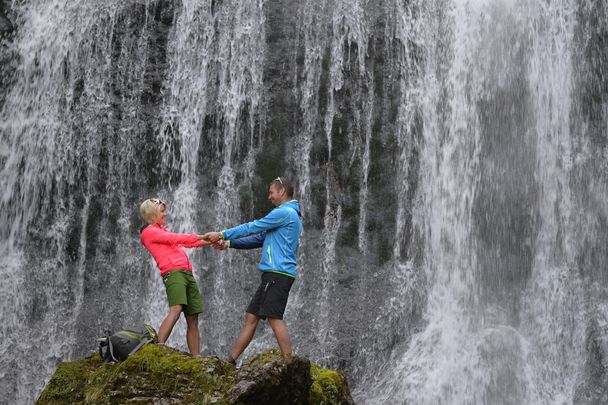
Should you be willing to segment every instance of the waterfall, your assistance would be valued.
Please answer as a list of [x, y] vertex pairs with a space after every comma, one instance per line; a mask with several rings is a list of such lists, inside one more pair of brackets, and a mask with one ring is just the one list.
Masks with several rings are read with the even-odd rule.
[[[0, 221], [0, 295], [6, 303], [0, 311], [0, 396], [10, 403], [32, 404], [59, 362], [94, 352], [96, 338], [106, 330], [150, 323], [158, 328], [167, 311], [165, 293], [155, 263], [139, 242], [139, 203], [155, 195], [169, 202], [168, 227], [176, 232], [202, 232], [230, 227], [265, 215], [272, 207], [267, 198], [267, 184], [279, 174], [294, 180], [305, 226], [298, 254], [299, 276], [294, 284], [285, 315], [295, 352], [321, 364], [346, 370], [356, 403], [371, 404], [587, 404], [608, 402], [608, 377], [602, 360], [608, 352], [607, 280], [608, 166], [608, 6], [600, 0], [386, 0], [289, 0], [241, 2], [233, 0], [44, 1], [0, 2], [0, 17], [10, 19], [15, 31], [0, 38]], [[225, 356], [238, 334], [244, 310], [259, 281], [258, 251], [189, 250], [205, 308], [200, 321], [203, 354]], [[263, 322], [245, 356], [276, 345], [270, 329]], [[168, 343], [185, 351], [185, 322], [180, 320]]]
[[[264, 45], [264, 17], [262, 11], [263, 3], [222, 2], [221, 4], [184, 1], [179, 12], [173, 34], [168, 46], [173, 51], [169, 56], [169, 99], [165, 102], [160, 142], [168, 148], [179, 146], [178, 158], [166, 163], [171, 171], [178, 173], [176, 189], [170, 191], [170, 200], [176, 202], [171, 210], [177, 218], [178, 232], [204, 231], [237, 222], [238, 201], [233, 200], [234, 191], [251, 181], [255, 151], [259, 141], [256, 127], [260, 106]], [[213, 280], [210, 308], [230, 308], [226, 281], [234, 281], [234, 275], [220, 275]], [[222, 321], [213, 326], [206, 326], [212, 340], [218, 340], [229, 333]], [[207, 272], [233, 266], [229, 256], [221, 255], [215, 265], [204, 265], [201, 270]], [[157, 317], [161, 312], [152, 306], [155, 302], [164, 305], [164, 296], [157, 294], [147, 305]], [[170, 339], [175, 344], [185, 341], [185, 330], [182, 326]], [[240, 143], [246, 145], [245, 165], [234, 167], [241, 157], [238, 149]], [[218, 170], [217, 187], [212, 191], [208, 183], [211, 179]], [[215, 129], [208, 123], [214, 119], [219, 126]], [[209, 349], [209, 342], [203, 339], [203, 349]], [[218, 31], [216, 25], [227, 29]], [[236, 182], [241, 175], [241, 184]], [[199, 195], [200, 190], [208, 195]], [[203, 223], [207, 228], [198, 228]], [[174, 153], [166, 153], [171, 158]]]
[[[87, 288], [95, 290], [108, 281], [104, 272], [113, 274], [114, 254], [123, 257], [122, 266], [132, 265], [129, 254], [131, 227], [129, 197], [123, 192], [132, 188], [131, 162], [135, 159], [137, 138], [125, 136], [133, 131], [128, 125], [145, 125], [142, 119], [123, 124], [122, 116], [137, 115], [145, 66], [143, 58], [148, 33], [144, 13], [134, 17], [118, 16], [115, 2], [71, 4], [59, 0], [42, 3], [25, 4], [20, 8], [18, 24], [27, 24], [30, 29], [19, 31], [14, 41], [15, 51], [19, 56], [13, 86], [9, 89], [2, 110], [2, 142], [3, 160], [1, 182], [4, 191], [1, 204], [2, 219], [6, 225], [2, 230], [2, 297], [7, 304], [2, 311], [2, 367], [3, 395], [17, 403], [28, 403], [41, 388], [59, 360], [74, 354], [81, 317], [89, 312], [95, 293], [85, 298]], [[133, 35], [119, 53], [116, 45], [120, 29], [124, 35], [130, 28]], [[116, 298], [116, 309], [121, 310], [120, 297], [130, 292], [125, 288]], [[113, 236], [127, 241], [120, 245], [106, 231], [111, 228]], [[99, 272], [94, 274], [87, 271], [92, 268]]]
[[576, 260], [589, 252], [579, 251], [574, 236], [581, 225], [575, 218], [585, 209], [575, 207], [573, 199], [573, 138], [584, 134], [571, 134], [572, 88], [574, 84], [573, 46], [577, 9], [576, 3], [457, 1], [419, 5], [435, 37], [443, 24], [451, 27], [450, 37], [429, 38], [426, 32], [424, 95], [421, 99], [423, 122], [423, 138], [418, 197], [412, 227], [425, 229], [423, 261], [417, 271], [426, 273], [428, 296], [421, 331], [415, 334], [402, 353], [393, 353], [384, 373], [373, 379], [371, 392], [364, 394], [370, 403], [384, 403], [398, 397], [405, 403], [429, 404], [436, 403], [574, 403], [573, 393], [584, 371], [586, 330], [589, 323], [589, 306], [598, 305], [587, 300], [585, 270]]

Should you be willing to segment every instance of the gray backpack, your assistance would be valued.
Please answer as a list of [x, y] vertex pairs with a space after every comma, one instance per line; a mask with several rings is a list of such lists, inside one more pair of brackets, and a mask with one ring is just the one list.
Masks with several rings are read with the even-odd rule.
[[99, 353], [104, 364], [111, 361], [118, 362], [126, 359], [147, 343], [157, 341], [157, 333], [150, 325], [144, 324], [145, 331], [139, 332], [128, 330], [121, 330], [112, 334], [110, 331], [107, 331], [105, 336], [97, 339], [99, 343]]

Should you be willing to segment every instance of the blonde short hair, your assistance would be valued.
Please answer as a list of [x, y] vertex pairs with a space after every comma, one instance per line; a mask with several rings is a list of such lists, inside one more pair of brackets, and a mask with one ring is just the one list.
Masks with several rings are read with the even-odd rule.
[[164, 204], [166, 207], [166, 203], [158, 198], [149, 198], [142, 202], [140, 206], [140, 213], [142, 218], [146, 223], [151, 224], [155, 223], [157, 218], [160, 213], [161, 208]]

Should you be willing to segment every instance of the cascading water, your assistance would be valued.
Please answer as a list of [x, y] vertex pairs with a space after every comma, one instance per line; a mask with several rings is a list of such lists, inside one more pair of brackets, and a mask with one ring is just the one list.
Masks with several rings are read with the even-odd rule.
[[579, 249], [573, 235], [581, 231], [577, 215], [585, 209], [572, 206], [572, 194], [576, 192], [571, 171], [575, 164], [571, 145], [574, 137], [585, 135], [570, 133], [571, 122], [580, 118], [571, 115], [573, 77], [573, 42], [578, 4], [569, 1], [551, 5], [541, 2], [490, 1], [459, 1], [421, 5], [435, 36], [443, 30], [433, 23], [440, 15], [440, 23], [451, 27], [450, 38], [427, 38], [424, 95], [421, 100], [423, 120], [423, 142], [418, 191], [420, 202], [413, 215], [413, 228], [425, 229], [423, 261], [417, 270], [426, 272], [428, 293], [422, 330], [413, 336], [404, 352], [394, 352], [390, 362], [371, 385], [375, 387], [365, 396], [373, 403], [385, 403], [400, 397], [404, 403], [430, 404], [441, 403], [475, 404], [480, 403], [571, 403], [581, 401], [574, 393], [583, 373], [585, 358], [585, 335], [589, 322], [588, 310], [599, 303], [589, 300], [585, 288], [587, 271], [575, 258], [588, 253]]
[[[71, 4], [53, 1], [39, 4], [25, 4], [20, 7], [19, 21], [28, 21], [32, 29], [20, 31], [14, 41], [19, 60], [2, 112], [2, 139], [3, 161], [1, 181], [4, 192], [2, 198], [2, 220], [6, 225], [2, 230], [2, 295], [6, 304], [2, 312], [3, 396], [18, 403], [28, 403], [43, 384], [58, 360], [71, 355], [76, 346], [78, 326], [94, 301], [94, 294], [87, 297], [86, 290], [105, 284], [105, 272], [112, 268], [114, 255], [122, 257], [122, 265], [128, 267], [134, 264], [129, 253], [131, 231], [130, 210], [125, 210], [127, 195], [121, 191], [131, 189], [133, 178], [130, 170], [139, 136], [124, 136], [132, 131], [121, 123], [121, 116], [137, 115], [141, 88], [138, 84], [145, 72], [142, 54], [145, 50], [146, 26], [137, 16], [117, 18], [114, 5]], [[120, 29], [128, 31], [129, 25], [139, 23], [139, 29], [119, 53], [115, 46]], [[128, 287], [114, 297], [117, 312], [123, 307], [120, 298], [130, 293]], [[144, 124], [142, 120], [131, 120], [132, 125]]]
[[[169, 72], [170, 86], [167, 90], [171, 96], [164, 106], [161, 142], [171, 147], [177, 142], [179, 149], [178, 158], [168, 163], [169, 169], [179, 173], [180, 180], [176, 189], [171, 191], [169, 200], [175, 202], [171, 210], [179, 232], [193, 232], [202, 222], [206, 229], [216, 229], [223, 224], [239, 222], [236, 213], [238, 202], [233, 199], [231, 190], [237, 189], [237, 174], [247, 180], [253, 169], [253, 156], [259, 141], [255, 125], [258, 120], [259, 101], [262, 94], [262, 57], [265, 51], [262, 4], [235, 2], [231, 4], [224, 2], [221, 7], [212, 3], [201, 4], [197, 1], [183, 1], [171, 42], [173, 51], [170, 55]], [[219, 275], [212, 280], [211, 308], [232, 308], [226, 285], [236, 277], [229, 275]], [[228, 330], [220, 317], [213, 327], [206, 326], [204, 330], [217, 342], [224, 336], [234, 332], [234, 328]], [[217, 187], [212, 191], [206, 183], [202, 188], [200, 179], [218, 169]], [[234, 168], [236, 157], [241, 157], [237, 149], [240, 143], [245, 147], [244, 165]], [[219, 255], [217, 265], [220, 269], [233, 266], [229, 256]], [[184, 327], [171, 339], [184, 341]], [[217, 128], [211, 128], [204, 120], [217, 119]], [[164, 304], [162, 293], [152, 298], [154, 302]], [[201, 150], [201, 142], [213, 143], [211, 148]], [[208, 350], [210, 342], [203, 341], [203, 348]], [[158, 315], [163, 312], [156, 309], [150, 313]], [[215, 25], [227, 28], [217, 31]], [[199, 196], [199, 190], [207, 194]]]
[[[296, 352], [347, 372], [357, 403], [456, 404], [591, 404], [608, 402], [608, 378], [603, 360], [608, 352], [607, 280], [608, 148], [608, 6], [599, 0], [429, 0], [366, 0], [190, 1], [51, 1], [0, 1], [0, 22], [12, 20], [15, 33], [0, 32], [0, 189], [0, 293], [5, 304], [0, 311], [0, 396], [9, 403], [32, 403], [59, 362], [93, 352], [95, 339], [105, 330], [149, 322], [158, 326], [167, 309], [158, 270], [139, 242], [138, 204], [147, 197], [158, 196], [169, 202], [169, 227], [175, 231], [202, 232], [235, 225], [267, 213], [266, 186], [277, 174], [295, 178], [305, 226], [299, 254], [300, 275], [293, 288], [286, 316]], [[241, 326], [243, 311], [257, 283], [257, 252], [202, 250], [190, 252], [206, 309], [201, 319], [203, 352], [225, 356]], [[272, 335], [263, 324], [246, 355], [275, 344]], [[184, 324], [180, 322], [168, 344], [185, 349]]]

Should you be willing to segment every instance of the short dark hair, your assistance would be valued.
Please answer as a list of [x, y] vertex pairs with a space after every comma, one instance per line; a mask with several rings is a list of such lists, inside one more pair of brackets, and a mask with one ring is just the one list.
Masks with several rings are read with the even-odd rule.
[[294, 195], [294, 188], [292, 184], [286, 177], [282, 176], [278, 176], [278, 177], [271, 181], [270, 185], [273, 184], [280, 188], [284, 188], [286, 193], [288, 197], [293, 197]]

